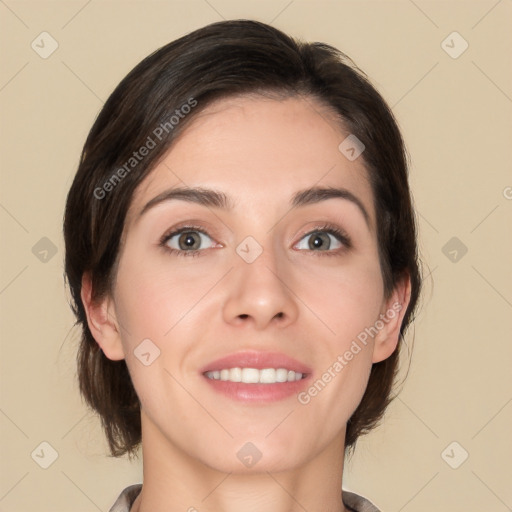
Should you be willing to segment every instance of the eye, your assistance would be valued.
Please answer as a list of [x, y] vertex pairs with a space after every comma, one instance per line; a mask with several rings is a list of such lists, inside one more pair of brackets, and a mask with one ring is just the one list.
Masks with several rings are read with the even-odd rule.
[[[181, 256], [199, 256], [205, 249], [213, 247], [216, 245], [211, 237], [201, 228], [193, 226], [183, 226], [164, 235], [161, 239], [159, 245], [166, 251]], [[295, 247], [300, 250], [306, 250], [314, 252], [327, 253], [324, 255], [334, 255], [345, 249], [351, 248], [351, 241], [347, 233], [335, 225], [325, 224], [325, 225], [317, 227], [302, 237], [300, 242]]]
[[[208, 247], [203, 247], [211, 238], [207, 233], [200, 229], [192, 226], [184, 226], [163, 236], [160, 245], [172, 253], [184, 256], [195, 256], [199, 255], [199, 252]], [[213, 243], [210, 243], [210, 247], [212, 247]]]
[[316, 228], [305, 235], [296, 247], [303, 250], [310, 250], [316, 252], [339, 252], [340, 249], [351, 247], [350, 239], [344, 231], [337, 227], [329, 224]]

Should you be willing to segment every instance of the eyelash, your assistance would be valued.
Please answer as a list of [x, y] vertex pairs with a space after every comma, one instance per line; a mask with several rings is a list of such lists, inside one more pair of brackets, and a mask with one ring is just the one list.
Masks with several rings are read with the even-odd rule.
[[[352, 248], [352, 243], [350, 238], [346, 232], [334, 224], [328, 223], [324, 223], [303, 234], [300, 240], [315, 233], [325, 233], [333, 235], [345, 247], [335, 250], [318, 251], [310, 250], [313, 253], [318, 253], [323, 256], [337, 256], [341, 251], [345, 251]], [[199, 256], [203, 249], [199, 249], [186, 251], [171, 248], [166, 244], [171, 238], [184, 232], [198, 232], [211, 238], [209, 234], [201, 227], [193, 225], [186, 225], [163, 235], [158, 245], [163, 248], [166, 253], [175, 254], [179, 256], [190, 257], [194, 257]]]

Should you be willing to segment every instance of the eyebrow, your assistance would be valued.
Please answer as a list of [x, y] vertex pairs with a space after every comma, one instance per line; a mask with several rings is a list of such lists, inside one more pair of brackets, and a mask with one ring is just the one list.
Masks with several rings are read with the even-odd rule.
[[[230, 197], [223, 192], [207, 188], [199, 187], [180, 187], [167, 190], [161, 193], [146, 203], [138, 215], [138, 219], [149, 210], [159, 204], [173, 200], [181, 200], [205, 206], [229, 211], [233, 209], [235, 204]], [[351, 192], [344, 188], [330, 187], [312, 187], [297, 192], [291, 197], [290, 206], [296, 208], [308, 205], [315, 204], [334, 198], [344, 199], [351, 202], [356, 205], [366, 221], [367, 226], [371, 229], [370, 222], [370, 217], [361, 200]]]

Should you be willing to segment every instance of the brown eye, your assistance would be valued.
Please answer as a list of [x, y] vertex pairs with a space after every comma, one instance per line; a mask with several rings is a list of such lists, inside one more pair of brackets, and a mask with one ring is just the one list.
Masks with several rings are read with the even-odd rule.
[[[183, 228], [164, 237], [163, 244], [164, 245], [173, 251], [186, 252], [198, 251], [208, 247], [204, 247], [211, 238], [205, 233], [195, 229], [193, 230], [189, 228]], [[212, 246], [211, 242], [209, 246]]]
[[308, 248], [312, 250], [317, 249], [322, 249], [329, 250], [331, 243], [328, 233], [317, 233], [311, 234], [308, 243]]
[[186, 232], [185, 233], [181, 233], [178, 239], [178, 244], [179, 248], [184, 250], [189, 249], [196, 250], [200, 248], [201, 243], [201, 239], [196, 232]]
[[298, 249], [303, 249], [318, 252], [322, 252], [336, 249], [340, 249], [344, 246], [349, 246], [348, 239], [343, 233], [330, 229], [328, 230], [317, 230], [309, 233], [303, 237], [297, 246]]

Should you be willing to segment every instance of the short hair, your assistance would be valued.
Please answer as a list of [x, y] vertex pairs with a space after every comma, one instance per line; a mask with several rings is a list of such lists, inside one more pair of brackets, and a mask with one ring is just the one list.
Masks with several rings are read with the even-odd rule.
[[[340, 121], [340, 129], [355, 135], [364, 145], [363, 163], [368, 174], [375, 203], [379, 259], [386, 297], [390, 295], [398, 281], [408, 274], [411, 284], [411, 297], [401, 325], [398, 348], [387, 359], [373, 364], [365, 393], [347, 424], [345, 448], [353, 449], [358, 438], [373, 429], [379, 422], [392, 398], [392, 386], [398, 371], [398, 360], [405, 330], [412, 320], [421, 286], [415, 218], [408, 182], [407, 152], [396, 121], [389, 107], [361, 70], [342, 51], [325, 43], [300, 41], [267, 24], [250, 20], [230, 20], [211, 24], [196, 30], [162, 47], [144, 59], [119, 83], [102, 108], [87, 137], [74, 180], [68, 193], [64, 216], [65, 276], [71, 295], [71, 305], [81, 332], [77, 358], [79, 390], [86, 402], [100, 416], [112, 456], [135, 455], [141, 440], [140, 403], [124, 360], [114, 361], [107, 358], [90, 332], [81, 293], [82, 275], [90, 271], [92, 286], [92, 300], [98, 300], [112, 292], [125, 220], [136, 188], [153, 169], [178, 136], [199, 112], [215, 100], [246, 94], [275, 95], [279, 98], [298, 97], [312, 98], [329, 107]], [[146, 144], [150, 137], [157, 144], [144, 158], [127, 166], [134, 151]]]

